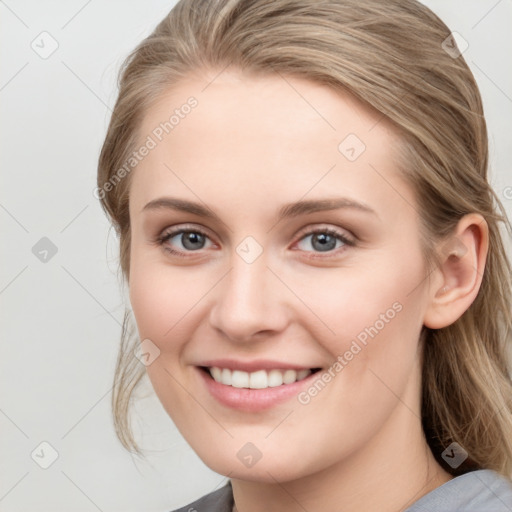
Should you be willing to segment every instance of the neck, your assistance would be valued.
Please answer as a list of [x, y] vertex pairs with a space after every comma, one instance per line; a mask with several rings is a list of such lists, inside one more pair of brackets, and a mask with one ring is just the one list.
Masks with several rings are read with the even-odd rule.
[[411, 407], [404, 404], [419, 403], [418, 397], [406, 396], [403, 401], [398, 401], [395, 409], [382, 429], [360, 449], [336, 464], [314, 474], [308, 475], [289, 481], [280, 481], [276, 478], [271, 482], [263, 482], [231, 479], [236, 508], [240, 512], [318, 512], [328, 510], [336, 510], [342, 512], [396, 512], [407, 508], [420, 498], [452, 478], [436, 461], [429, 448], [423, 433], [418, 405]]

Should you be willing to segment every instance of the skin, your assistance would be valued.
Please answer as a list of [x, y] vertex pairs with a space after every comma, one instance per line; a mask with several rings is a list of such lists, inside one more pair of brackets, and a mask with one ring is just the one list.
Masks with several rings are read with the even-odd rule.
[[[130, 297], [141, 339], [150, 339], [161, 353], [146, 369], [159, 399], [187, 441], [210, 468], [231, 478], [239, 512], [319, 510], [368, 511], [399, 511], [451, 478], [433, 458], [422, 432], [420, 417], [421, 354], [420, 334], [423, 324], [436, 329], [454, 322], [469, 306], [478, 292], [487, 248], [487, 226], [479, 215], [464, 216], [457, 227], [453, 255], [445, 254], [442, 266], [429, 275], [421, 253], [417, 202], [411, 187], [398, 175], [395, 154], [400, 137], [382, 117], [350, 97], [308, 80], [272, 75], [254, 77], [234, 70], [199, 72], [169, 89], [146, 113], [139, 133], [141, 142], [176, 108], [194, 95], [199, 105], [141, 161], [130, 178], [130, 215], [132, 234], [130, 258]], [[270, 359], [326, 369], [350, 348], [352, 341], [397, 302], [402, 308], [306, 406], [294, 398], [263, 412], [241, 412], [220, 404], [210, 395], [195, 365], [209, 359], [228, 357], [243, 360]], [[351, 207], [305, 214], [277, 221], [277, 212], [286, 203], [343, 196], [368, 206], [374, 214]], [[206, 205], [220, 220], [167, 208], [143, 209], [150, 202], [166, 195]], [[171, 228], [201, 229], [208, 235], [202, 248], [188, 251], [179, 235], [161, 244], [156, 239]], [[353, 242], [350, 246], [337, 241], [335, 249], [321, 252], [310, 234], [313, 228], [332, 228]], [[355, 161], [349, 161], [337, 148], [346, 135], [355, 133], [367, 148]], [[235, 250], [248, 235], [254, 238], [264, 252], [249, 264]], [[236, 453], [249, 441], [261, 452], [261, 459], [250, 468], [241, 463]], [[180, 251], [185, 257], [170, 254], [165, 247]]]

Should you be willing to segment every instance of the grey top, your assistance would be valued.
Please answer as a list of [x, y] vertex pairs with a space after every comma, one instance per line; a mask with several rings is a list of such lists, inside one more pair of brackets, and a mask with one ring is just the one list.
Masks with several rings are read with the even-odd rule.
[[[452, 479], [421, 498], [404, 512], [512, 512], [512, 484], [506, 479], [494, 471], [488, 470], [476, 470]], [[225, 486], [174, 512], [232, 512], [233, 498], [231, 484], [229, 481]]]

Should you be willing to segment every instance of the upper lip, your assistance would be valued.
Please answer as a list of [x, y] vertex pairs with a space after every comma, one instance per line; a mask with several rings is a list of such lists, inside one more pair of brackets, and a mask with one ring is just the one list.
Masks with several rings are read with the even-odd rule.
[[297, 364], [286, 362], [267, 360], [257, 360], [245, 361], [229, 359], [216, 359], [202, 362], [196, 366], [207, 367], [216, 367], [249, 372], [253, 372], [259, 370], [285, 369], [290, 369], [298, 371], [315, 368], [319, 368], [321, 366], [316, 366]]

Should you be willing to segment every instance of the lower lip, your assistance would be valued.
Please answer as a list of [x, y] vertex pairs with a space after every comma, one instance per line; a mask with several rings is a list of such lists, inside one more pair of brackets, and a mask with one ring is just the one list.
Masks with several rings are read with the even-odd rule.
[[243, 411], [252, 412], [256, 412], [271, 408], [290, 399], [295, 396], [317, 376], [316, 372], [303, 379], [290, 384], [284, 384], [279, 386], [260, 389], [238, 388], [217, 382], [203, 370], [197, 368], [205, 383], [211, 395], [218, 401], [225, 406]]

